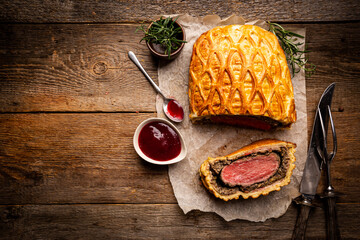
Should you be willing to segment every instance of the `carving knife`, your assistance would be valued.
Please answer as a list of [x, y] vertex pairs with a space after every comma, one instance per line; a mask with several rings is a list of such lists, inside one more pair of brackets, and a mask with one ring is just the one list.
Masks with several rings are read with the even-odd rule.
[[292, 239], [305, 239], [305, 235], [307, 222], [310, 212], [311, 208], [313, 207], [312, 202], [315, 196], [318, 184], [321, 176], [322, 160], [318, 153], [317, 148], [319, 145], [322, 138], [322, 131], [321, 124], [318, 111], [325, 112], [320, 110], [323, 108], [331, 105], [332, 96], [335, 88], [335, 83], [331, 83], [325, 90], [320, 98], [314, 120], [312, 133], [308, 150], [307, 160], [306, 161], [302, 179], [300, 185], [300, 190], [301, 196], [294, 201], [299, 204], [300, 208], [295, 227], [293, 232]]

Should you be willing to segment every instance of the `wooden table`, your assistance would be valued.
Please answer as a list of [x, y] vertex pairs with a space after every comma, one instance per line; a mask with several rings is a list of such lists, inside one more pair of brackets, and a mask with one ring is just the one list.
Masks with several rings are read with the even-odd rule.
[[[157, 60], [151, 57], [144, 43], [139, 44], [142, 34], [133, 32], [141, 21], [149, 22], [161, 14], [189, 13], [194, 16], [217, 14], [224, 17], [234, 14], [240, 15], [249, 20], [260, 19], [282, 23], [286, 27], [297, 26], [306, 27], [309, 60], [317, 66], [317, 73], [306, 79], [308, 120], [310, 134], [316, 104], [324, 88], [332, 82], [337, 82], [332, 109], [338, 137], [338, 152], [332, 165], [333, 185], [339, 193], [337, 208], [341, 234], [344, 239], [360, 239], [360, 163], [359, 159], [360, 151], [360, 99], [360, 2], [356, 0], [336, 1], [282, 1], [270, 0], [265, 3], [258, 1], [135, 1], [37, 1], [3, 0], [0, 5], [0, 214], [0, 239], [223, 239], [246, 239], [253, 238], [276, 239], [290, 239], [297, 215], [297, 208], [292, 205], [282, 217], [259, 223], [238, 220], [227, 222], [216, 214], [193, 211], [185, 215], [177, 204], [168, 176], [167, 168], [147, 164], [138, 157], [132, 146], [132, 136], [137, 125], [145, 119], [155, 116], [155, 92], [127, 56], [127, 51], [132, 50], [137, 54], [152, 77], [157, 80]], [[325, 221], [324, 208], [315, 208], [310, 217], [307, 232], [308, 238], [325, 238]], [[324, 178], [322, 178], [319, 193], [324, 187]]]

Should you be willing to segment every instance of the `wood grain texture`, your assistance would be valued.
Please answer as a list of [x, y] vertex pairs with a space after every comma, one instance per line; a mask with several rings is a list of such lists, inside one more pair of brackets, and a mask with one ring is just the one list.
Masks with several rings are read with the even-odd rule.
[[[188, 1], [179, 0], [167, 1], [136, 0], [132, 1], [99, 0], [77, 1], [3, 0], [0, 7], [0, 239], [259, 239], [290, 239], [296, 221], [297, 209], [293, 204], [282, 217], [259, 223], [238, 220], [227, 222], [216, 214], [193, 211], [185, 215], [177, 204], [168, 176], [167, 168], [147, 164], [136, 155], [132, 145], [132, 136], [137, 125], [146, 118], [155, 116], [155, 92], [127, 56], [127, 51], [134, 51], [152, 77], [157, 81], [157, 61], [151, 57], [144, 44], [138, 44], [142, 34], [133, 32], [140, 22], [154, 20], [154, 15], [188, 13], [194, 16], [217, 14], [224, 17], [237, 13], [249, 20], [258, 19], [287, 22], [286, 27], [298, 26], [307, 28], [307, 44], [310, 61], [317, 66], [317, 72], [306, 80], [309, 135], [311, 130], [316, 105], [323, 90], [332, 82], [337, 82], [332, 107], [333, 115], [338, 137], [338, 152], [331, 167], [334, 189], [338, 193], [337, 206], [340, 232], [343, 239], [359, 239], [360, 192], [358, 185], [360, 178], [359, 148], [360, 110], [359, 100], [360, 94], [360, 2], [356, 0], [332, 1], [321, 0], [289, 1], [206, 1], [202, 0]], [[306, 239], [326, 239], [325, 209], [315, 208], [310, 215]], [[325, 184], [325, 176], [322, 176], [318, 192], [323, 191]]]
[[[73, 112], [108, 111], [112, 112], [123, 111], [155, 111], [155, 92], [142, 74], [127, 57], [127, 53], [130, 49], [136, 53], [151, 76], [157, 81], [157, 62], [150, 55], [144, 44], [138, 44], [142, 34], [134, 32], [137, 25], [120, 25], [116, 24], [96, 25], [74, 24], [26, 25], [10, 24], [0, 26], [0, 83], [0, 112], [69, 111]], [[284, 25], [288, 27], [296, 26], [307, 28], [307, 46], [310, 51], [309, 60], [317, 66], [317, 72], [311, 77], [307, 79], [307, 98], [308, 108], [311, 112], [315, 107], [321, 93], [330, 82], [338, 82], [333, 103], [334, 107], [356, 112], [360, 110], [357, 99], [360, 95], [360, 87], [358, 83], [360, 76], [360, 23], [345, 23], [341, 24], [332, 24], [325, 28], [323, 24]], [[128, 101], [137, 95], [136, 100]]]
[[[360, 107], [357, 100], [360, 95], [360, 86], [358, 82], [360, 78], [360, 23], [353, 24], [317, 25], [298, 25], [306, 28], [306, 47], [310, 52], [308, 53], [309, 61], [317, 66], [316, 71], [311, 77], [306, 79], [308, 109], [316, 109], [311, 107], [316, 104], [326, 86], [333, 82], [337, 82], [332, 106], [335, 111], [340, 109], [341, 111], [360, 112]], [[349, 107], [344, 107], [347, 103]]]
[[150, 76], [157, 82], [157, 63], [154, 61], [144, 43], [140, 44], [141, 34], [135, 34], [136, 25], [120, 25], [22, 25], [15, 24], [11, 25], [0, 25], [0, 112], [55, 111], [76, 111], [80, 112], [87, 111], [155, 111], [155, 92], [144, 76], [128, 58], [127, 53], [130, 49], [137, 54], [139, 59], [145, 66]]
[[0, 204], [63, 203], [175, 203], [176, 201], [168, 178], [167, 167], [148, 164], [137, 155], [133, 147], [133, 133], [140, 122], [150, 117], [155, 117], [154, 113], [144, 114], [118, 114], [114, 113], [102, 114], [82, 114], [0, 114]]
[[[0, 114], [0, 204], [34, 204], [75, 203], [176, 203], [168, 176], [166, 166], [158, 166], [147, 164], [137, 156], [132, 143], [133, 133], [140, 122], [156, 114], [117, 113], [99, 114], [47, 114]], [[355, 119], [347, 119], [343, 113], [335, 112], [334, 118], [339, 134], [339, 149], [331, 168], [333, 173], [333, 184], [336, 191], [341, 193], [338, 202], [359, 203], [360, 195], [357, 184], [360, 180], [360, 163], [356, 160], [360, 154], [360, 149], [353, 148], [360, 140], [356, 130], [352, 124]], [[326, 183], [323, 178], [322, 186]], [[360, 127], [358, 122], [356, 127]]]
[[[258, 223], [239, 220], [226, 222], [220, 217], [213, 213], [204, 213], [197, 211], [193, 211], [185, 215], [176, 204], [142, 204], [94, 205], [37, 205], [15, 206], [0, 206], [1, 217], [0, 224], [0, 231], [4, 239], [102, 239], [106, 238], [127, 239], [248, 239], [290, 239], [296, 219], [297, 211], [296, 206], [291, 206], [286, 214], [277, 219], [270, 219], [263, 223]], [[359, 239], [358, 231], [360, 224], [357, 220], [360, 213], [360, 205], [338, 205], [339, 227], [343, 239]], [[310, 215], [305, 239], [325, 239], [325, 215], [323, 209], [315, 208]]]
[[209, 2], [204, 0], [186, 1], [183, 0], [163, 1], [139, 0], [131, 1], [120, 0], [102, 1], [93, 0], [89, 1], [77, 1], [73, 0], [61, 1], [49, 1], [31, 0], [27, 1], [19, 0], [4, 0], [0, 6], [0, 22], [29, 22], [33, 23], [64, 22], [129, 22], [148, 21], [153, 19], [155, 15], [168, 14], [180, 14], [187, 13], [194, 16], [203, 16], [212, 14], [216, 14], [222, 17], [226, 17], [232, 14], [240, 15], [249, 20], [261, 19], [275, 21], [289, 21], [293, 22], [316, 21], [340, 21], [359, 20], [360, 5], [357, 0], [332, 1], [322, 0], [316, 1], [308, 0], [299, 2], [290, 0], [282, 1], [271, 0], [266, 2], [253, 0], [249, 1], [218, 0]]

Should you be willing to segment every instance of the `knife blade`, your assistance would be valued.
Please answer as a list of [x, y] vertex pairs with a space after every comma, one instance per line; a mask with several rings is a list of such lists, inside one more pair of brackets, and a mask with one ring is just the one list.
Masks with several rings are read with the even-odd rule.
[[[307, 159], [305, 165], [302, 179], [300, 185], [300, 190], [301, 196], [294, 201], [300, 206], [300, 210], [297, 219], [295, 227], [293, 232], [292, 239], [305, 239], [306, 228], [308, 219], [312, 207], [312, 200], [314, 199], [318, 185], [321, 175], [321, 170], [323, 162], [321, 157], [319, 155], [317, 149], [322, 138], [321, 125], [319, 117], [319, 112], [326, 107], [331, 105], [332, 96], [334, 91], [335, 83], [332, 83], [326, 88], [321, 97], [319, 101], [317, 109], [315, 115], [311, 137], [309, 146], [308, 151]], [[326, 116], [325, 115], [326, 119], [330, 116]]]

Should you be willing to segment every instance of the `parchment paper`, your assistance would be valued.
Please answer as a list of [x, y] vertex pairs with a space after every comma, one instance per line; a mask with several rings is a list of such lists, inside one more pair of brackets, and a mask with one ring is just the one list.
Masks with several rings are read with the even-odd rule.
[[[188, 151], [187, 157], [182, 161], [169, 167], [169, 177], [177, 200], [179, 205], [185, 213], [196, 209], [207, 212], [215, 212], [226, 220], [242, 219], [259, 222], [271, 218], [279, 217], [285, 213], [293, 198], [299, 195], [298, 189], [307, 154], [307, 123], [305, 78], [303, 70], [296, 74], [292, 79], [295, 95], [295, 100], [297, 115], [297, 122], [289, 129], [266, 132], [258, 130], [244, 129], [237, 127], [212, 124], [200, 125], [193, 125], [189, 119], [188, 83], [189, 69], [193, 44], [202, 33], [216, 26], [234, 24], [252, 24], [262, 27], [267, 30], [267, 24], [263, 21], [256, 21], [245, 23], [244, 19], [238, 16], [231, 16], [223, 20], [218, 16], [214, 15], [197, 18], [186, 15], [181, 15], [178, 20], [185, 29], [187, 42], [180, 56], [170, 63], [160, 62], [158, 69], [158, 76], [160, 88], [169, 96], [175, 97], [184, 107], [185, 117], [183, 122], [176, 125], [184, 137]], [[207, 192], [200, 182], [198, 171], [201, 164], [209, 157], [214, 157], [226, 155], [252, 142], [264, 138], [273, 138], [297, 143], [296, 162], [296, 168], [293, 172], [290, 184], [284, 187], [279, 191], [272, 192], [266, 196], [261, 196], [256, 199], [242, 199], [225, 202], [216, 198]], [[166, 118], [162, 110], [162, 97], [157, 96], [156, 102], [157, 116]], [[305, 36], [305, 29], [290, 29]]]

